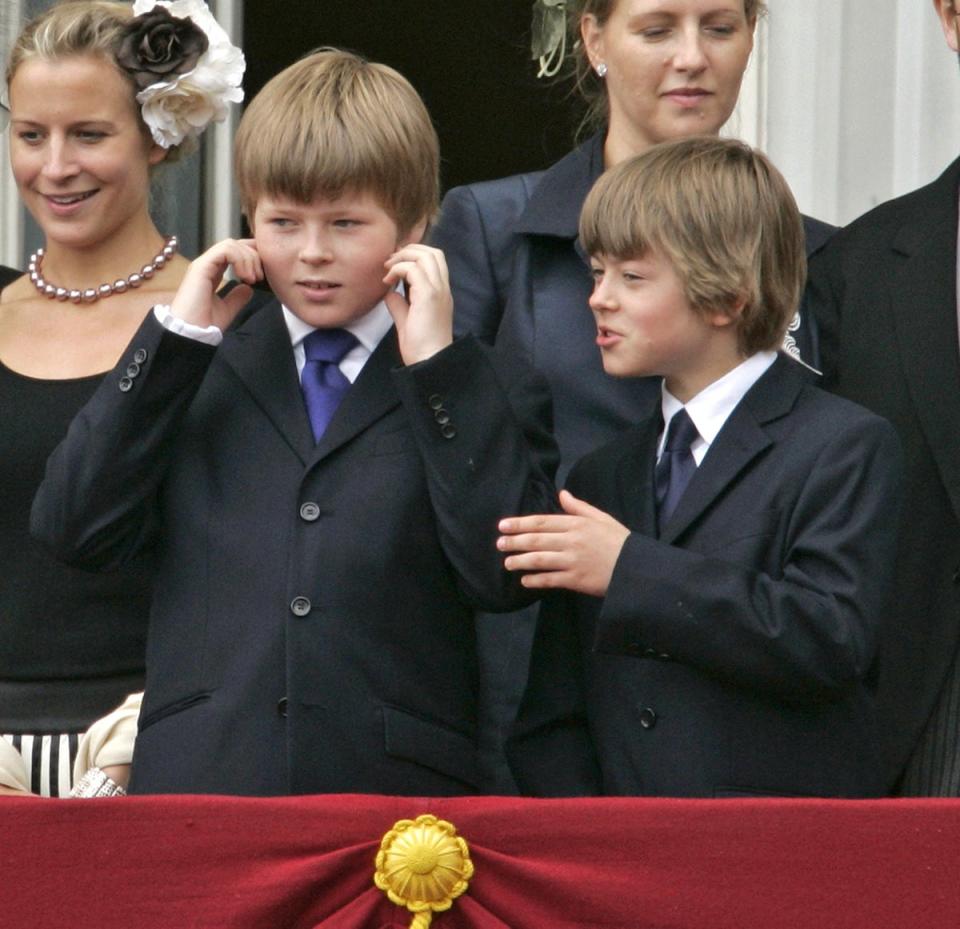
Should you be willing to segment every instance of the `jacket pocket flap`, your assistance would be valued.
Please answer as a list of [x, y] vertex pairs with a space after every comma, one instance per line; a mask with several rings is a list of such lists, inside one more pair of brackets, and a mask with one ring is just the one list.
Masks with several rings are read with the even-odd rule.
[[395, 707], [385, 706], [383, 712], [386, 751], [389, 755], [424, 766], [461, 781], [475, 788], [479, 787], [479, 773], [476, 747], [472, 740], [465, 735], [434, 722], [428, 721]]

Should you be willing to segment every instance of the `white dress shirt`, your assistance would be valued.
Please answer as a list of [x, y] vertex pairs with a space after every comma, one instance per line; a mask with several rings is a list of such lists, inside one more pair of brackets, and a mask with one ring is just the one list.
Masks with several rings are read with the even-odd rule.
[[[366, 362], [394, 323], [385, 303], [381, 301], [372, 310], [350, 325], [342, 327], [354, 335], [359, 343], [346, 354], [339, 364], [340, 370], [351, 383], [355, 381]], [[305, 363], [304, 338], [316, 328], [302, 320], [286, 307], [282, 305], [283, 314], [290, 337], [298, 372], [301, 376]]]
[[[369, 312], [345, 328], [357, 338], [359, 344], [349, 351], [339, 363], [340, 370], [351, 383], [355, 381], [366, 362], [394, 323], [385, 304], [382, 300]], [[176, 334], [212, 345], [219, 345], [223, 338], [223, 332], [216, 326], [200, 327], [186, 322], [172, 315], [169, 304], [154, 306], [154, 314], [159, 323]], [[290, 338], [298, 373], [301, 376], [305, 361], [305, 352], [302, 344], [305, 337], [316, 328], [303, 321], [285, 306], [281, 305], [285, 322]]]
[[726, 374], [706, 387], [688, 401], [685, 405], [668, 391], [664, 383], [662, 387], [662, 410], [664, 429], [658, 442], [657, 461], [662, 454], [670, 420], [684, 406], [700, 436], [690, 446], [695, 463], [699, 466], [712, 443], [733, 411], [752, 386], [776, 360], [777, 351], [761, 351], [751, 356]]

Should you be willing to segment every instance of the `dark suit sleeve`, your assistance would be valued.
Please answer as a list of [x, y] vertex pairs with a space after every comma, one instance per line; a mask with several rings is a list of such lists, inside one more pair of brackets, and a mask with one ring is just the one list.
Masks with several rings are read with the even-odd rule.
[[725, 559], [722, 552], [708, 554], [670, 545], [637, 533], [630, 534], [618, 561], [599, 618], [595, 646], [598, 651], [638, 655], [648, 649], [735, 685], [799, 702], [840, 699], [871, 671], [875, 655], [877, 625], [893, 571], [902, 468], [900, 445], [890, 425], [865, 413], [825, 444], [811, 464], [809, 475], [789, 515], [783, 542], [770, 535], [770, 546], [783, 546], [780, 570], [765, 573]]
[[468, 335], [426, 361], [395, 371], [396, 382], [424, 463], [429, 492], [445, 553], [457, 574], [464, 598], [472, 605], [487, 612], [509, 612], [536, 598], [520, 585], [518, 576], [503, 569], [503, 556], [496, 550], [497, 524], [503, 516], [555, 511], [558, 506], [553, 479], [559, 457], [552, 437], [549, 392], [544, 381], [532, 371], [522, 374], [515, 364], [508, 377], [495, 353]]
[[493, 343], [502, 316], [504, 301], [499, 289], [490, 238], [491, 232], [481, 204], [472, 188], [467, 186], [452, 189], [444, 196], [438, 221], [430, 233], [430, 243], [443, 251], [447, 262], [455, 309], [454, 326], [456, 336], [471, 333], [487, 345]]
[[166, 467], [178, 426], [198, 389], [216, 348], [166, 331], [150, 312], [117, 363], [70, 425], [67, 435], [48, 460], [45, 476], [33, 503], [30, 531], [64, 562], [93, 569], [107, 570], [119, 567], [143, 545], [149, 536], [153, 501]]

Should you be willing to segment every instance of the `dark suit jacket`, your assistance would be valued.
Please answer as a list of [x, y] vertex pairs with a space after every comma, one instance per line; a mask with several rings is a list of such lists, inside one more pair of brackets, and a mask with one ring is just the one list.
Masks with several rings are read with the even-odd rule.
[[811, 264], [807, 303], [819, 322], [823, 339], [824, 385], [888, 418], [898, 431], [907, 457], [901, 546], [892, 609], [885, 617], [878, 697], [882, 723], [884, 780], [891, 789], [903, 770], [932, 711], [957, 648], [960, 631], [960, 352], [958, 348], [956, 260], [960, 159], [933, 184], [880, 206], [845, 228]]
[[[592, 288], [588, 259], [578, 244], [579, 213], [588, 192], [604, 168], [602, 131], [544, 172], [533, 172], [452, 189], [446, 196], [431, 241], [445, 252], [455, 304], [455, 332], [470, 332], [522, 363], [533, 364], [548, 380], [553, 398], [555, 433], [562, 458], [557, 478], [561, 487], [572, 464], [658, 407], [660, 378], [616, 379], [604, 373], [588, 299]], [[495, 718], [510, 722], [522, 687], [532, 629], [532, 612], [525, 617], [481, 624], [483, 657]], [[805, 360], [817, 365], [816, 337], [806, 323], [789, 335], [795, 338]], [[833, 231], [833, 227], [805, 217], [808, 253], [821, 246]]]
[[495, 550], [496, 522], [503, 514], [552, 507], [555, 449], [541, 421], [545, 392], [526, 383], [507, 390], [490, 352], [468, 337], [421, 364], [403, 368], [393, 329], [375, 350], [317, 446], [313, 442], [280, 304], [273, 301], [235, 326], [216, 349], [165, 332], [150, 314], [113, 372], [79, 415], [51, 460], [33, 510], [33, 531], [68, 561], [105, 570], [123, 561], [153, 532], [159, 537], [161, 556], [149, 632], [146, 694], [135, 753], [132, 788], [138, 792], [204, 792], [254, 794], [368, 792], [425, 795], [455, 794], [476, 790], [474, 611], [514, 609], [528, 599]]
[[606, 794], [717, 796], [772, 794], [862, 796], [878, 792], [871, 689], [877, 620], [894, 559], [900, 465], [897, 438], [888, 423], [856, 406], [805, 384], [797, 365], [782, 355], [742, 399], [707, 452], [660, 537], [656, 539], [653, 470], [661, 418], [653, 415], [576, 465], [568, 483], [572, 491], [631, 528], [604, 599], [564, 594], [542, 609], [530, 675], [511, 755], [521, 791], [534, 794], [573, 794], [598, 790]]
[[[587, 303], [592, 287], [588, 260], [578, 241], [579, 213], [588, 192], [603, 170], [603, 131], [543, 172], [529, 173], [452, 189], [444, 198], [440, 218], [430, 237], [446, 254], [455, 305], [455, 331], [471, 333], [537, 368], [549, 381], [554, 404], [555, 432], [561, 453], [560, 484], [574, 461], [614, 437], [658, 404], [660, 378], [614, 379], [605, 374], [595, 340], [596, 328]], [[817, 367], [816, 335], [806, 323], [791, 333], [806, 361]], [[822, 222], [804, 218], [808, 255], [821, 246], [835, 230]]]

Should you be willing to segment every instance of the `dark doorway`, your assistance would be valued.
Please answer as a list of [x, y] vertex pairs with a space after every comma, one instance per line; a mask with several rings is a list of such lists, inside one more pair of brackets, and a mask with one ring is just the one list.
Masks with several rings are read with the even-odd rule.
[[248, 64], [246, 86], [248, 99], [274, 74], [310, 50], [325, 45], [344, 47], [395, 67], [409, 79], [425, 99], [440, 136], [444, 187], [545, 167], [569, 149], [582, 112], [566, 83], [536, 79], [537, 65], [529, 55], [533, 0], [255, 0], [244, 3], [244, 47]]

